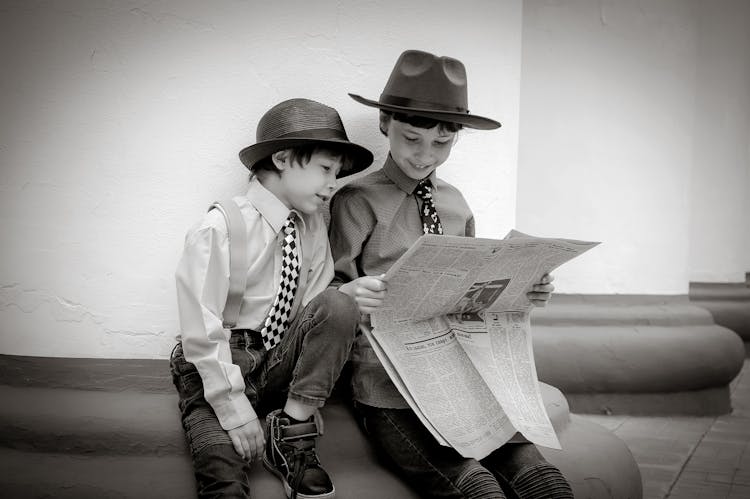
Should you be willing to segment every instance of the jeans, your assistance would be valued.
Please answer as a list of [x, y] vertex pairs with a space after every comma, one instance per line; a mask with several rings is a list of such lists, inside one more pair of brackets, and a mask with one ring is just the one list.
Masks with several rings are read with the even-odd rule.
[[[330, 288], [321, 293], [299, 312], [284, 334], [280, 344], [269, 352], [258, 342], [246, 339], [241, 335], [233, 334], [230, 343], [233, 363], [240, 367], [245, 383], [245, 393], [259, 416], [283, 406], [288, 397], [309, 405], [321, 407], [329, 396], [349, 355], [359, 320], [359, 312], [352, 298]], [[173, 380], [178, 392], [182, 422], [190, 448], [198, 487], [198, 495], [202, 498], [250, 497], [249, 479], [250, 465], [235, 450], [227, 433], [221, 426], [211, 407], [204, 398], [202, 380], [194, 365], [185, 360], [182, 345], [178, 343], [172, 353], [170, 364]]]
[[452, 448], [440, 445], [419, 420], [411, 409], [386, 409], [355, 403], [360, 424], [378, 451], [401, 477], [423, 497], [434, 498], [494, 498], [573, 498], [572, 490], [560, 471], [545, 460], [536, 447], [530, 443], [507, 443], [480, 461], [463, 457]]

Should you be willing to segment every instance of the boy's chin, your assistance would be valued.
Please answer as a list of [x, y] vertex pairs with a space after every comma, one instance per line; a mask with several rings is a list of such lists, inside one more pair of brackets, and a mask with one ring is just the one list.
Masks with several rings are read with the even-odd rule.
[[311, 204], [307, 204], [295, 206], [295, 209], [299, 212], [310, 215], [317, 213], [322, 208], [323, 204], [309, 203]]
[[407, 174], [409, 177], [415, 180], [422, 180], [430, 176], [432, 173], [437, 168], [432, 168], [434, 169], [420, 170], [415, 170]]
[[401, 171], [407, 176], [415, 180], [421, 180], [428, 177], [434, 171], [438, 168], [436, 167], [427, 168], [423, 169], [419, 169], [412, 167], [400, 167]]

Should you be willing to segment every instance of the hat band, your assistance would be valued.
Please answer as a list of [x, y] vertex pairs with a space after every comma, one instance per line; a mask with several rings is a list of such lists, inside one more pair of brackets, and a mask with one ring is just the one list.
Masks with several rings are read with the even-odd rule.
[[[324, 140], [329, 139], [349, 141], [345, 132], [341, 130], [328, 128], [320, 128], [318, 129], [312, 129], [293, 131], [272, 138], [275, 139], [299, 138], [304, 139], [322, 139]], [[271, 139], [265, 139], [268, 140], [273, 140]]]
[[438, 103], [413, 99], [409, 98], [400, 97], [388, 94], [381, 94], [380, 100], [380, 104], [383, 104], [408, 108], [427, 109], [435, 111], [456, 112], [469, 114], [469, 110], [460, 106], [448, 106]]

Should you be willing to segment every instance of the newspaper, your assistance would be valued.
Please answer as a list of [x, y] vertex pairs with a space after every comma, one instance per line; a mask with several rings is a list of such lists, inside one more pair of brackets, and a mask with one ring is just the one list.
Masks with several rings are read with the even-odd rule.
[[376, 353], [395, 385], [426, 427], [441, 444], [454, 447], [462, 456], [480, 459], [512, 439], [525, 439], [546, 447], [561, 449], [560, 444], [544, 407], [534, 361], [529, 317], [533, 306], [526, 295], [542, 276], [598, 244], [594, 242], [533, 237], [512, 230], [503, 240], [434, 235], [423, 235], [387, 272], [388, 291], [382, 307], [370, 315], [372, 327], [363, 328]]

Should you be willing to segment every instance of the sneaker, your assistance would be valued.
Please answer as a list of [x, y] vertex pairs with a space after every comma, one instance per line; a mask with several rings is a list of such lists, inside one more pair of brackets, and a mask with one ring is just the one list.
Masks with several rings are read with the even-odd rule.
[[272, 411], [266, 418], [268, 440], [263, 460], [265, 468], [282, 480], [287, 498], [294, 499], [327, 499], [335, 497], [335, 489], [327, 473], [321, 466], [316, 453], [315, 446], [316, 438], [323, 433], [318, 430], [318, 425], [315, 417], [311, 417], [307, 422], [293, 423], [287, 418], [281, 416], [281, 410]]

